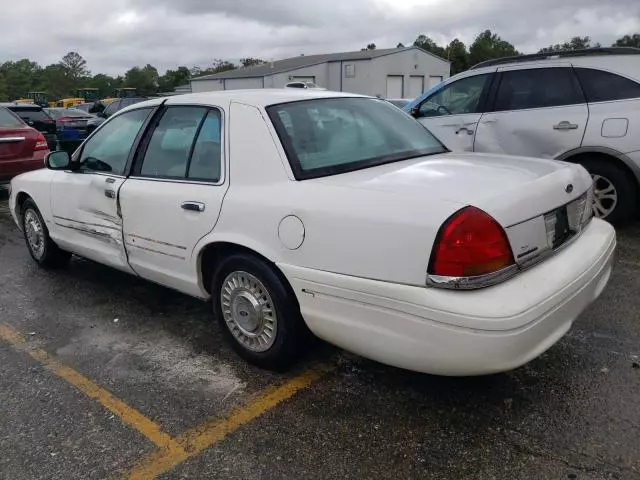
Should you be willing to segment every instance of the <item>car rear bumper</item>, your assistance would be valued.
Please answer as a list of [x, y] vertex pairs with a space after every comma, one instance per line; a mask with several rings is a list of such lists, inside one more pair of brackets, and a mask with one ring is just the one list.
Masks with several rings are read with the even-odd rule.
[[44, 159], [48, 151], [44, 150], [34, 152], [32, 157], [25, 159], [24, 158], [15, 160], [5, 161], [0, 161], [0, 183], [8, 183], [14, 177], [20, 174], [39, 169], [44, 167]]
[[433, 288], [395, 284], [284, 265], [279, 265], [289, 280], [299, 301], [303, 316], [309, 327], [317, 336], [345, 349], [384, 363], [416, 371], [455, 376], [488, 374], [514, 369], [537, 357], [559, 340], [570, 328], [573, 322], [604, 289], [611, 273], [616, 242], [614, 229], [607, 223], [594, 218], [574, 242], [544, 262], [499, 285], [475, 291], [449, 291]]

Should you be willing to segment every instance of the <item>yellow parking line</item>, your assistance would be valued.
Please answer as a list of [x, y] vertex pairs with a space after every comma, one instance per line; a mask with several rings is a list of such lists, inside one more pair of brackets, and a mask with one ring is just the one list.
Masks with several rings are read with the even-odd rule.
[[186, 460], [200, 453], [244, 425], [273, 408], [279, 403], [292, 397], [300, 390], [309, 386], [321, 377], [325, 372], [320, 369], [314, 369], [302, 373], [290, 379], [283, 384], [269, 388], [243, 407], [234, 408], [229, 415], [221, 419], [210, 419], [178, 436], [175, 440], [181, 448], [180, 450], [163, 449], [149, 454], [137, 463], [125, 478], [132, 480], [150, 480], [172, 469]]
[[24, 351], [40, 363], [48, 370], [57, 376], [65, 380], [87, 396], [95, 400], [108, 410], [115, 414], [125, 423], [134, 428], [157, 446], [175, 455], [183, 451], [181, 446], [177, 443], [155, 423], [111, 394], [111, 393], [100, 387], [87, 378], [70, 367], [63, 364], [43, 350], [35, 348], [29, 348], [23, 336], [17, 331], [8, 325], [0, 323], [0, 339], [11, 345], [15, 348]]

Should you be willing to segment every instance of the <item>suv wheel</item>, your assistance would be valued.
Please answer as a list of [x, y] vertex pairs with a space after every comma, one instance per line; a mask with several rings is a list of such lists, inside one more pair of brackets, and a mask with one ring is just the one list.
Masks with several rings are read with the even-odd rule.
[[593, 211], [595, 216], [606, 220], [615, 225], [623, 225], [635, 217], [637, 205], [637, 188], [634, 180], [626, 171], [609, 161], [593, 158], [580, 162], [590, 173], [594, 182], [594, 198]]
[[268, 369], [281, 370], [293, 363], [302, 351], [308, 337], [308, 330], [300, 313], [298, 304], [290, 288], [272, 267], [258, 257], [248, 254], [233, 254], [224, 260], [214, 275], [212, 289], [213, 304], [214, 312], [228, 340], [239, 355], [252, 364]]

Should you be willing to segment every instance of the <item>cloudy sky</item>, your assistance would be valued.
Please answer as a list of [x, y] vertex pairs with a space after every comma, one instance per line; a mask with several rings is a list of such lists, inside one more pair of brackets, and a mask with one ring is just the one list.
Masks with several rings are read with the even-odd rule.
[[543, 46], [563, 42], [573, 36], [587, 36], [606, 45], [625, 34], [640, 32], [640, 1], [636, 0], [212, 0], [2, 0], [2, 41], [0, 45], [0, 62], [27, 57], [44, 65], [56, 62], [68, 51], [77, 51], [85, 58], [92, 73], [122, 73], [132, 66], [150, 63], [162, 71], [181, 65], [206, 67], [214, 58], [237, 59], [248, 56], [266, 59], [277, 59], [295, 55], [357, 50], [372, 41], [380, 48], [396, 46], [399, 41], [409, 45], [421, 32], [444, 44], [456, 37], [469, 44], [480, 30], [489, 28], [524, 52], [532, 52]]

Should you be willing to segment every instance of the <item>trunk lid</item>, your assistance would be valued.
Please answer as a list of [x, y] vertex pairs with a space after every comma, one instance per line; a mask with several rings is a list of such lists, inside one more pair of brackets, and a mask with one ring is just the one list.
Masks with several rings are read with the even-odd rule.
[[6, 128], [0, 127], [0, 161], [10, 161], [22, 159], [28, 159], [32, 157], [38, 133], [33, 129], [28, 127], [20, 128]]
[[584, 168], [578, 165], [550, 160], [502, 155], [469, 153], [448, 153], [399, 162], [319, 179], [315, 181], [354, 188], [375, 189], [409, 195], [424, 203], [425, 209], [429, 209], [429, 200], [435, 198], [457, 203], [462, 207], [468, 205], [478, 207], [488, 213], [506, 228], [552, 211], [577, 199], [590, 188], [591, 178]]

